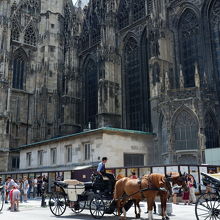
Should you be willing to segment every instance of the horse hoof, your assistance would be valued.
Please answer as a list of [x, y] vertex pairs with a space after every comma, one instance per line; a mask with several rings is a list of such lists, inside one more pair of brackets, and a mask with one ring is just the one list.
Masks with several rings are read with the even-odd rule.
[[164, 218], [167, 220], [171, 219], [167, 216]]
[[140, 214], [136, 214], [136, 217], [137, 219], [140, 218]]

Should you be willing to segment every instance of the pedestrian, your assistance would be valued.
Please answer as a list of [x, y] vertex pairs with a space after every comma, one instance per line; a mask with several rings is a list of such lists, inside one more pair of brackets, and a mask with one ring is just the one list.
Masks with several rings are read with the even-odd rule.
[[24, 202], [23, 201], [24, 191], [24, 187], [23, 180], [21, 177], [19, 180], [18, 187], [20, 188], [18, 188], [20, 192], [20, 203]]
[[137, 179], [136, 173], [135, 172], [131, 172], [131, 175], [128, 177], [132, 179]]
[[27, 198], [30, 199], [30, 196], [32, 188], [32, 180], [29, 176], [28, 181], [29, 186], [27, 194]]
[[42, 183], [42, 178], [40, 175], [37, 180], [37, 196], [40, 197], [42, 193], [42, 185], [43, 181]]
[[33, 181], [33, 197], [34, 199], [37, 195], [37, 177], [35, 177]]
[[184, 202], [184, 206], [185, 205], [189, 204], [187, 205], [191, 204], [189, 202], [189, 187], [186, 188], [188, 189], [184, 189], [183, 196], [183, 198], [182, 198]]
[[43, 188], [45, 193], [47, 194], [48, 192], [48, 180], [47, 176], [44, 175], [42, 179], [43, 184], [42, 182], [42, 188]]
[[17, 185], [14, 180], [13, 180], [11, 176], [8, 176], [7, 179], [7, 189], [10, 202], [11, 206], [10, 204], [9, 210], [11, 210], [13, 207], [13, 203], [12, 190], [13, 190], [16, 185], [17, 187]]
[[10, 192], [10, 196], [11, 208], [10, 207], [11, 212], [15, 211], [19, 211], [19, 205], [20, 195], [20, 191], [18, 189], [19, 186], [15, 183], [13, 186], [13, 188]]
[[7, 204], [8, 203], [9, 191], [8, 186], [9, 182], [8, 177], [6, 177], [5, 186], [4, 185], [5, 189], [5, 203]]
[[29, 188], [29, 184], [28, 181], [27, 176], [24, 176], [23, 183], [24, 196], [24, 200], [25, 204], [27, 201], [27, 193]]
[[194, 177], [192, 175], [188, 175], [187, 181], [188, 179], [189, 193], [189, 202], [191, 203], [195, 203], [196, 201], [195, 191], [196, 183]]
[[177, 201], [177, 196], [179, 196], [181, 192], [181, 187], [176, 184], [172, 187], [173, 197], [173, 204], [178, 204]]

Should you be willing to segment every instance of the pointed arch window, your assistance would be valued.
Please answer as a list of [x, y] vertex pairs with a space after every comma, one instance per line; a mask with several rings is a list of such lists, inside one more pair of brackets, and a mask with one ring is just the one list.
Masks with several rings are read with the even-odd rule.
[[219, 147], [218, 135], [218, 131], [217, 127], [216, 122], [213, 118], [210, 113], [208, 113], [205, 118], [205, 128], [206, 144], [206, 148], [214, 148]]
[[26, 29], [24, 37], [24, 43], [34, 46], [36, 46], [36, 35], [34, 31], [32, 26], [30, 26]]
[[118, 13], [117, 18], [118, 16], [118, 21], [119, 29], [123, 29], [125, 27], [129, 25], [129, 12], [128, 5], [126, 0], [121, 0], [120, 3], [118, 11]]
[[191, 9], [186, 9], [188, 10], [185, 10], [180, 19], [179, 24], [179, 34], [180, 56], [180, 61], [183, 67], [184, 79], [185, 83], [184, 87], [194, 87], [195, 85], [194, 75], [195, 73], [195, 63], [199, 61], [198, 57], [199, 43], [199, 24], [198, 19], [196, 15]]
[[145, 15], [145, 0], [141, 0], [137, 1], [138, 0], [133, 0], [133, 5], [132, 9], [133, 21], [136, 21], [144, 17]]
[[218, 1], [213, 1], [210, 12], [209, 11], [210, 20], [209, 18], [211, 30], [212, 45], [213, 55], [215, 70], [217, 74], [217, 75], [220, 79], [220, 2]]
[[139, 48], [136, 40], [132, 37], [130, 37], [127, 41], [125, 45], [124, 52], [125, 74], [125, 83], [126, 115], [126, 119], [127, 127], [128, 129], [141, 130], [143, 129], [143, 125], [142, 116], [143, 112], [142, 101], [142, 93], [141, 88], [142, 90], [141, 80], [142, 82], [141, 75], [141, 65], [140, 61]]
[[176, 119], [174, 127], [175, 139], [175, 150], [183, 150], [198, 149], [198, 123], [194, 116], [193, 116], [188, 112], [184, 110], [181, 112], [180, 112]]
[[91, 128], [96, 128], [96, 116], [98, 112], [98, 83], [97, 64], [91, 59], [89, 59], [86, 65], [85, 70], [85, 83], [86, 87], [85, 92], [85, 100], [86, 120], [88, 126], [89, 122], [91, 124]]
[[18, 26], [13, 18], [12, 23], [11, 38], [13, 41], [19, 41], [20, 36], [20, 32]]
[[13, 84], [13, 88], [20, 89], [24, 89], [24, 82], [26, 70], [26, 65], [27, 65], [26, 61], [27, 59], [26, 54], [22, 51], [20, 50], [15, 53], [13, 63]]
[[145, 29], [142, 35], [140, 43], [141, 53], [141, 71], [140, 75], [141, 79], [141, 88], [140, 88], [142, 95], [141, 97], [142, 101], [141, 100], [142, 106], [142, 114], [141, 112], [142, 117], [141, 122], [142, 120], [142, 130], [150, 132], [152, 131], [151, 120], [151, 111], [150, 92], [149, 72], [149, 62], [148, 64], [149, 57], [147, 52], [149, 48], [148, 47], [147, 34], [146, 29]]

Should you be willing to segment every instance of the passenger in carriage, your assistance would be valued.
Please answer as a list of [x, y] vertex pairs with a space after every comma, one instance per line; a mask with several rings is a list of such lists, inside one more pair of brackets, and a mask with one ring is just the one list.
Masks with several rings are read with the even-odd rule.
[[98, 165], [97, 169], [97, 173], [102, 176], [108, 177], [110, 181], [112, 186], [111, 191], [113, 191], [113, 188], [115, 183], [115, 179], [113, 175], [109, 173], [106, 173], [106, 171], [105, 164], [106, 164], [108, 159], [107, 157], [103, 157], [102, 160]]

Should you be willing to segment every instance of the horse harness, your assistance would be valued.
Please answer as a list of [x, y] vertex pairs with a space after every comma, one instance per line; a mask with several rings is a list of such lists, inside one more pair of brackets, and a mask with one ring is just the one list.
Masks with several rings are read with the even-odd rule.
[[142, 179], [139, 179], [138, 182], [140, 190], [138, 190], [138, 191], [131, 194], [130, 195], [124, 194], [122, 197], [118, 198], [118, 200], [128, 198], [133, 196], [139, 193], [141, 193], [142, 199], [144, 199], [145, 198], [144, 193], [146, 191], [161, 191], [161, 189], [154, 186], [153, 181], [152, 183], [152, 178], [151, 174], [149, 174], [146, 179], [147, 179], [148, 184], [147, 187], [143, 188], [142, 189], [143, 184], [142, 183]]
[[142, 179], [139, 179], [138, 183], [140, 187], [140, 192], [143, 200], [145, 198], [144, 193], [146, 191], [151, 191], [149, 190], [156, 191], [160, 191], [160, 189], [154, 186], [153, 182], [152, 181], [152, 177], [150, 173], [145, 179], [147, 180], [147, 187], [143, 188], [142, 187]]

